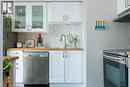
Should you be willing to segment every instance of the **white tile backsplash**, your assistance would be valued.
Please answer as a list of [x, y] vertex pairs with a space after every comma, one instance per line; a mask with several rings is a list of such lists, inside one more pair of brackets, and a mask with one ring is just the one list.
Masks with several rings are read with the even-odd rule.
[[[59, 47], [57, 48], [61, 47], [60, 48], [64, 47], [64, 42], [62, 41], [61, 43], [60, 38], [61, 34], [67, 34], [71, 33], [76, 34], [80, 37], [80, 45], [79, 43], [78, 47], [82, 47], [83, 42], [82, 37], [83, 39], [83, 33], [81, 25], [71, 25], [67, 24], [69, 25], [50, 25], [49, 28], [49, 32], [45, 33], [41, 33], [43, 38], [43, 42], [46, 47], [53, 47], [51, 48]], [[18, 40], [24, 42], [25, 39], [34, 39], [35, 41], [35, 46], [36, 46], [38, 35], [40, 33], [19, 33], [18, 36]]]

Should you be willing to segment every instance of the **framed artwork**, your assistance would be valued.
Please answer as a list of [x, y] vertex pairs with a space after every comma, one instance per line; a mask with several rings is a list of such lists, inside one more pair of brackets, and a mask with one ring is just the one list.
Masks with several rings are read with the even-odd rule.
[[25, 43], [26, 47], [30, 48], [34, 48], [35, 46], [35, 40], [25, 40]]
[[103, 30], [107, 29], [107, 21], [103, 20], [96, 20], [95, 22], [95, 26], [94, 26], [96, 30]]

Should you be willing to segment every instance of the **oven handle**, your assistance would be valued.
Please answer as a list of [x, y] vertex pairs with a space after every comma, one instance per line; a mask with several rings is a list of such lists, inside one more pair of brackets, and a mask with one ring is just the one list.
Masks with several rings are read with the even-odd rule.
[[103, 56], [108, 58], [106, 59], [110, 59], [118, 61], [124, 61], [124, 57], [115, 57], [104, 55]]
[[130, 68], [130, 58], [127, 57], [126, 60], [126, 65], [128, 68], [129, 70]]
[[130, 87], [130, 58], [128, 56], [126, 59], [126, 65], [128, 69], [128, 87]]

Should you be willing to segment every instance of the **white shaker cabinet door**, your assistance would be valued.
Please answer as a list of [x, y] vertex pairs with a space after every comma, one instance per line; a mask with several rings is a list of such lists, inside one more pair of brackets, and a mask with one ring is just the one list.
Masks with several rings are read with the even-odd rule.
[[124, 0], [117, 0], [117, 14], [121, 14], [122, 12], [126, 10], [126, 1]]
[[48, 8], [48, 20], [49, 24], [54, 23], [74, 23], [81, 22], [81, 3], [79, 2], [51, 2], [47, 4]]
[[47, 9], [48, 7], [48, 22], [51, 23], [57, 23], [55, 22], [60, 23], [58, 22], [63, 22], [64, 12], [64, 3], [62, 2], [50, 2], [52, 3], [48, 3], [47, 7], [48, 5]]
[[19, 56], [19, 59], [16, 60], [16, 84], [24, 83], [23, 82], [23, 62], [22, 58], [23, 60], [22, 56]]
[[66, 71], [65, 82], [68, 83], [81, 83], [82, 81], [82, 52], [80, 51], [68, 51], [67, 54], [66, 62], [66, 66], [65, 73]]
[[72, 23], [77, 22], [81, 22], [81, 3], [79, 2], [67, 2], [63, 5], [65, 5], [65, 17], [68, 22]]
[[20, 58], [15, 61], [17, 62], [14, 62], [14, 67], [13, 65], [14, 69], [14, 73], [13, 71], [14, 76], [13, 74], [14, 78], [13, 80], [14, 84], [14, 87], [16, 86], [16, 87], [23, 84], [23, 69], [22, 56], [22, 51], [7, 51], [7, 56], [12, 56], [16, 57], [15, 56]]
[[50, 51], [49, 64], [49, 82], [52, 83], [63, 83], [64, 81], [64, 63], [63, 52], [61, 51]]

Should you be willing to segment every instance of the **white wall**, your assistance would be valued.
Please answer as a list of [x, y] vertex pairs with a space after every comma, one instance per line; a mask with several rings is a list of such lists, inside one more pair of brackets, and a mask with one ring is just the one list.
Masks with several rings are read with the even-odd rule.
[[[2, 87], [2, 66], [3, 54], [3, 23], [2, 18], [1, 11], [0, 9], [0, 87]], [[1, 4], [1, 0], [0, 3]], [[1, 6], [0, 7], [1, 10]]]
[[[127, 37], [130, 36], [130, 27], [129, 23], [124, 24], [116, 23], [112, 22], [112, 21], [116, 16], [116, 0], [86, 0], [86, 18], [87, 24], [86, 22], [87, 30], [87, 35], [86, 33], [87, 41], [87, 87], [104, 87], [103, 78], [103, 65], [102, 50], [106, 49], [121, 48], [130, 48], [130, 44], [129, 43], [130, 39]], [[94, 26], [94, 21], [97, 20], [107, 20], [109, 25], [109, 30], [103, 31], [97, 31], [93, 28]]]

